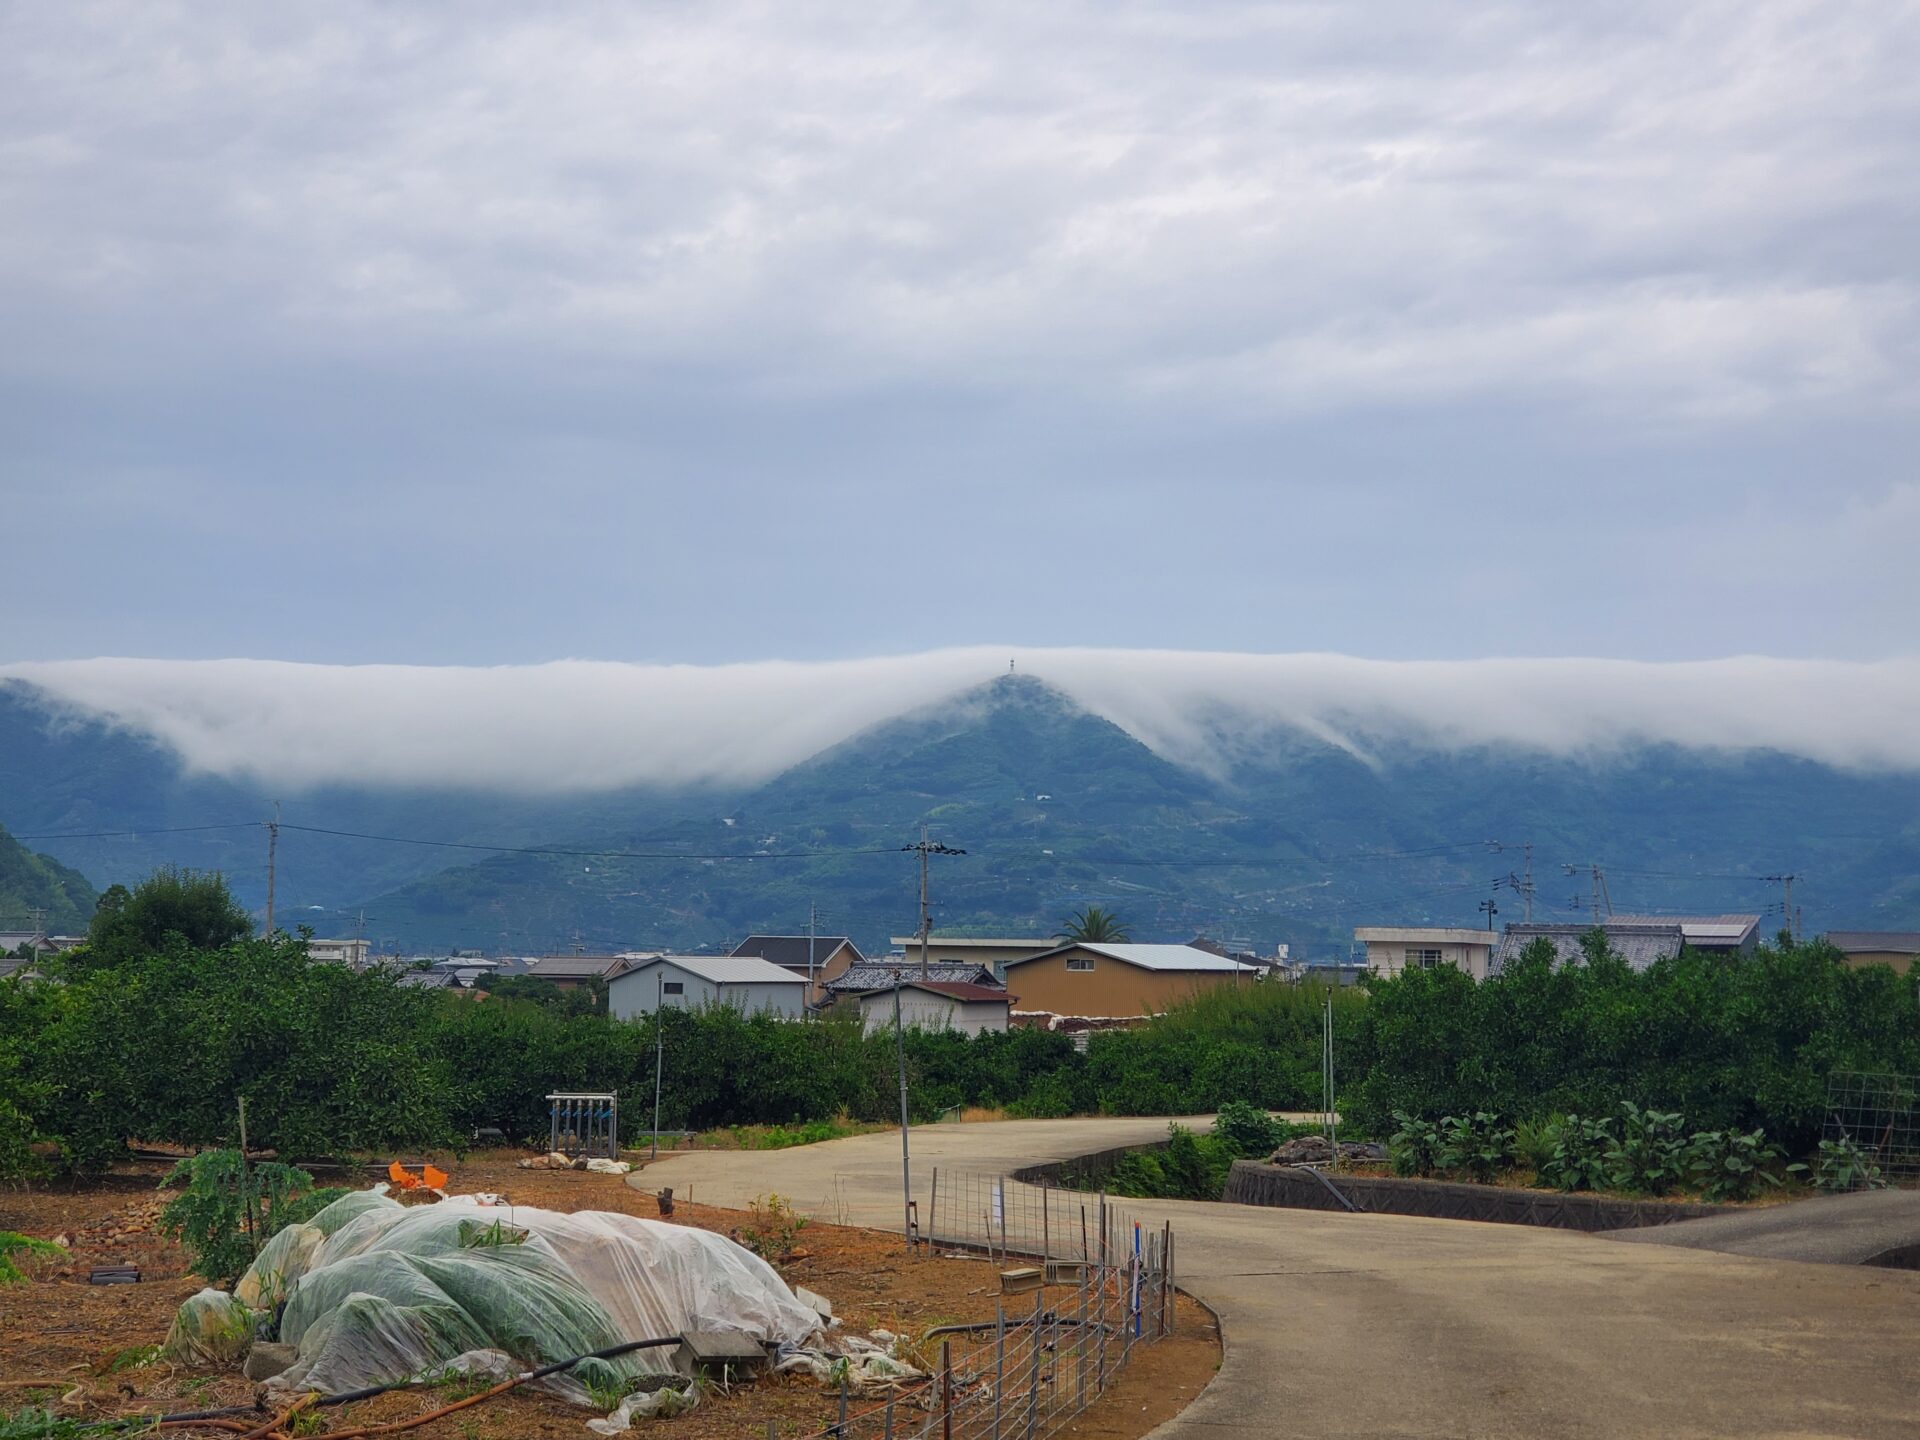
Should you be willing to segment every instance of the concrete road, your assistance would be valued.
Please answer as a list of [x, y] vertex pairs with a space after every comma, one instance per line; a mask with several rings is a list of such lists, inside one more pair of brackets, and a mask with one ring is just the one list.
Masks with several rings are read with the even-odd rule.
[[1607, 1239], [1621, 1242], [1709, 1249], [1764, 1258], [1839, 1264], [1893, 1263], [1902, 1256], [1908, 1269], [1920, 1262], [1920, 1192], [1890, 1189], [1814, 1198], [1766, 1208], [1608, 1234]]
[[[1340, 1215], [1185, 1202], [1127, 1202], [1139, 1212], [1174, 1220], [1185, 1287], [1221, 1313], [1227, 1346], [1220, 1373], [1195, 1404], [1159, 1433], [1171, 1437], [1524, 1437], [1541, 1440], [1660, 1436], [1871, 1440], [1920, 1435], [1920, 1273], [1760, 1259], [1675, 1247], [1631, 1245], [1524, 1227], [1379, 1216]], [[645, 1190], [667, 1184], [701, 1202], [732, 1206], [776, 1190], [822, 1220], [900, 1227], [900, 1140], [895, 1132], [776, 1152], [694, 1154], [669, 1158], [630, 1179]], [[1165, 1120], [1092, 1120], [925, 1126], [912, 1132], [919, 1195], [932, 1164], [985, 1174], [1165, 1136]]]

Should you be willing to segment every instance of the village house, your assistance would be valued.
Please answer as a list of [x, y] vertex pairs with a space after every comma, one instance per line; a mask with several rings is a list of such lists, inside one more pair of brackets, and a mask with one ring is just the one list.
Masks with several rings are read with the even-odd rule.
[[1890, 932], [1868, 932], [1836, 931], [1827, 933], [1826, 940], [1842, 953], [1845, 962], [1850, 968], [1876, 964], [1886, 965], [1902, 975], [1911, 970], [1920, 954], [1920, 931]]
[[1102, 943], [1067, 943], [1006, 965], [1007, 985], [1021, 996], [1022, 1013], [1091, 1018], [1140, 1018], [1160, 1013], [1198, 992], [1221, 986], [1252, 985], [1262, 973], [1260, 969], [1183, 944]]
[[731, 955], [761, 958], [809, 981], [808, 1004], [818, 1004], [824, 998], [828, 984], [846, 972], [850, 966], [863, 963], [865, 957], [847, 936], [820, 936], [756, 934], [748, 937], [733, 948]]
[[900, 1023], [904, 1028], [956, 1032], [969, 1035], [1006, 1032], [1013, 998], [1003, 989], [959, 982], [925, 981], [907, 977], [896, 984], [858, 996], [865, 1033], [891, 1028], [894, 1023], [896, 991], [898, 995]]
[[[1048, 952], [1061, 944], [1059, 937], [997, 938], [967, 937], [944, 937], [930, 934], [927, 945], [927, 957], [930, 963], [972, 964], [986, 967], [995, 976], [996, 982], [1004, 979], [1005, 969], [1009, 964]], [[891, 937], [891, 944], [899, 950], [907, 962], [917, 965], [921, 958], [920, 939], [915, 936]]]
[[1355, 928], [1354, 939], [1366, 947], [1366, 970], [1374, 976], [1389, 977], [1411, 969], [1430, 969], [1448, 965], [1464, 971], [1476, 980], [1485, 980], [1499, 936], [1489, 929], [1425, 927], [1364, 926]]
[[748, 1014], [769, 1013], [786, 1018], [801, 1018], [806, 1012], [807, 981], [783, 967], [753, 956], [665, 955], [639, 959], [608, 980], [608, 1011], [617, 1019], [631, 1019], [652, 1014], [659, 1008], [695, 1009], [725, 1004]]

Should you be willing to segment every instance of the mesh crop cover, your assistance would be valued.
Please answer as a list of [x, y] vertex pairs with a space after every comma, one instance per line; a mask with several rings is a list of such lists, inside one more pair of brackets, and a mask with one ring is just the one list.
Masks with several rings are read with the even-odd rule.
[[[764, 1344], [802, 1344], [822, 1323], [765, 1262], [725, 1237], [701, 1230], [605, 1212], [558, 1213], [536, 1208], [482, 1205], [470, 1196], [412, 1208], [364, 1191], [343, 1198], [271, 1240], [235, 1291], [250, 1304], [269, 1308], [284, 1299], [278, 1339], [297, 1348], [297, 1363], [274, 1382], [275, 1388], [330, 1393], [436, 1374], [478, 1352], [499, 1352], [527, 1369], [627, 1341], [699, 1330], [738, 1334]], [[630, 1380], [671, 1370], [670, 1347], [577, 1366], [545, 1387], [574, 1399], [619, 1392]]]

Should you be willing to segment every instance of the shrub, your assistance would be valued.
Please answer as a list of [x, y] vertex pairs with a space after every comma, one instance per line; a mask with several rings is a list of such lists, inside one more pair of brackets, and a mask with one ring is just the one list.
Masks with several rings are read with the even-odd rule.
[[1292, 1135], [1297, 1128], [1244, 1100], [1229, 1100], [1219, 1105], [1212, 1132], [1240, 1158], [1266, 1158]]
[[216, 1284], [234, 1281], [246, 1270], [267, 1237], [298, 1216], [297, 1198], [313, 1190], [311, 1175], [290, 1166], [268, 1162], [243, 1167], [238, 1150], [207, 1150], [179, 1162], [162, 1182], [164, 1187], [184, 1187], [162, 1210], [158, 1227], [187, 1247], [193, 1271]]
[[1514, 1130], [1499, 1123], [1498, 1117], [1484, 1110], [1465, 1116], [1445, 1117], [1440, 1126], [1442, 1141], [1438, 1162], [1442, 1170], [1487, 1184], [1497, 1175], [1511, 1168], [1513, 1162]]
[[1859, 1189], [1885, 1188], [1886, 1184], [1880, 1169], [1851, 1137], [1843, 1133], [1838, 1140], [1823, 1139], [1818, 1146], [1819, 1159], [1812, 1164], [1797, 1163], [1788, 1167], [1790, 1172], [1805, 1174], [1816, 1189], [1831, 1193], [1844, 1193]]
[[1410, 1115], [1403, 1111], [1395, 1111], [1393, 1117], [1398, 1127], [1388, 1139], [1389, 1165], [1395, 1174], [1410, 1177], [1430, 1176], [1439, 1165], [1443, 1141], [1439, 1125]]
[[1614, 1186], [1655, 1196], [1663, 1195], [1686, 1182], [1692, 1169], [1688, 1143], [1680, 1113], [1659, 1111], [1622, 1101], [1620, 1139], [1607, 1154]]
[[1765, 1187], [1781, 1183], [1773, 1169], [1783, 1157], [1779, 1149], [1766, 1141], [1763, 1131], [1708, 1131], [1694, 1134], [1688, 1148], [1688, 1166], [1705, 1199], [1714, 1202], [1751, 1200]]
[[1235, 1155], [1226, 1141], [1217, 1135], [1198, 1136], [1176, 1123], [1169, 1127], [1169, 1142], [1162, 1151], [1142, 1150], [1123, 1155], [1107, 1179], [1106, 1188], [1113, 1193], [1138, 1198], [1174, 1198], [1219, 1200]]
[[1568, 1114], [1561, 1123], [1547, 1164], [1540, 1172], [1541, 1181], [1565, 1191], [1588, 1191], [1608, 1188], [1612, 1180], [1612, 1163], [1608, 1157], [1617, 1144], [1609, 1121]]

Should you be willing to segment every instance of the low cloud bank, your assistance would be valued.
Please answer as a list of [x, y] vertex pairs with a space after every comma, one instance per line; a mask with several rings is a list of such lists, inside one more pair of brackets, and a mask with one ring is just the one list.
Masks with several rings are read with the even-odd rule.
[[1745, 658], [1679, 663], [1560, 659], [1393, 662], [1340, 656], [977, 647], [862, 660], [670, 666], [568, 660], [518, 667], [332, 666], [249, 660], [179, 661], [104, 659], [0, 665], [0, 677], [36, 686], [54, 714], [100, 719], [164, 742], [193, 770], [303, 785], [466, 786], [534, 793], [595, 791], [639, 784], [754, 783], [882, 720], [943, 702], [1018, 666], [1180, 763], [1216, 771], [1286, 735], [1318, 738], [1369, 758], [1390, 747], [1456, 750], [1506, 744], [1552, 754], [1601, 756], [1652, 742], [1726, 751], [1773, 750], [1847, 768], [1920, 771], [1920, 659], [1868, 663]]

